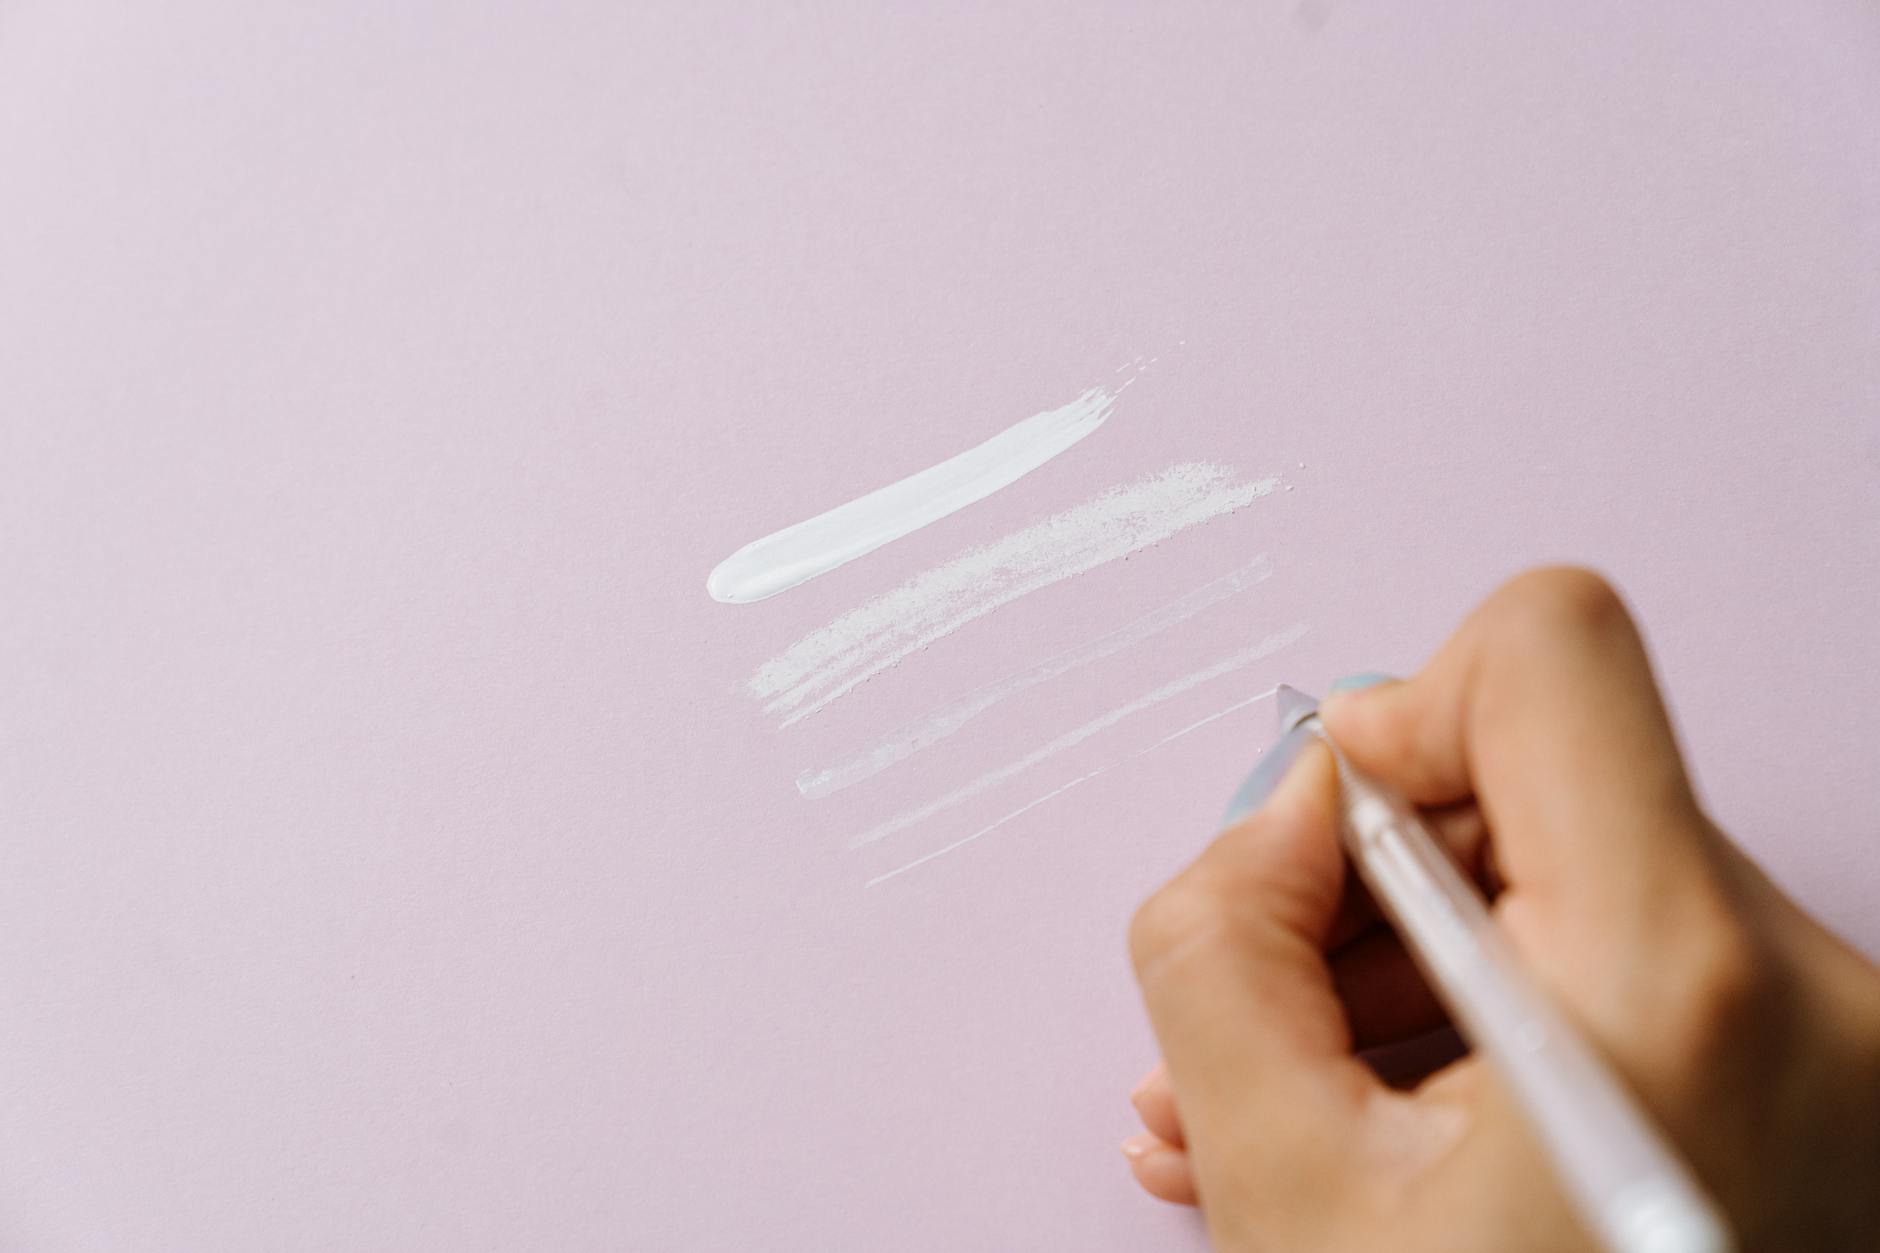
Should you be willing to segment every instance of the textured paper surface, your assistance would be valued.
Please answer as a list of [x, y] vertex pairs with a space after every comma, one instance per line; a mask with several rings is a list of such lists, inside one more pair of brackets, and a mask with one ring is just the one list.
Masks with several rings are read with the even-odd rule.
[[[1195, 851], [1270, 730], [1261, 702], [1134, 759], [1135, 751], [1281, 679], [1317, 691], [1341, 671], [1413, 668], [1476, 598], [1523, 565], [1572, 558], [1610, 570], [1642, 611], [1714, 813], [1808, 903], [1873, 952], [1880, 585], [1880, 147], [1880, 29], [1866, 0], [1384, 3], [816, 7], [712, 4], [106, 4], [11, 4], [0, 29], [0, 477], [0, 1245], [27, 1250], [1198, 1249], [1195, 1221], [1138, 1195], [1114, 1146], [1133, 1127], [1124, 1092], [1154, 1056], [1125, 967], [1123, 928], [1136, 901]], [[1292, 488], [1017, 602], [934, 644], [786, 733], [740, 689], [751, 670], [805, 634], [958, 553], [1176, 462], [1212, 462]], [[988, 500], [773, 600], [728, 608], [704, 595], [705, 573], [747, 540], [941, 460], [1156, 354], [1101, 431]], [[1037, 687], [866, 783], [809, 803], [792, 781], [950, 700], [1148, 613], [1265, 553], [1273, 577], [1162, 636]], [[857, 851], [850, 840], [1250, 642], [1305, 621], [1309, 634], [1271, 659], [1148, 710], [928, 822]], [[1125, 761], [950, 854], [868, 889], [865, 882], [1116, 760]]]

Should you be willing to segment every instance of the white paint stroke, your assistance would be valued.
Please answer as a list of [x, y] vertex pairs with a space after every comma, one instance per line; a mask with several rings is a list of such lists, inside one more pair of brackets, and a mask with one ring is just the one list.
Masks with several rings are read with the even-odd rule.
[[1280, 484], [1277, 476], [1250, 482], [1236, 481], [1232, 470], [1211, 462], [1175, 464], [1161, 472], [1121, 486], [927, 570], [816, 630], [758, 668], [745, 687], [787, 726], [815, 713], [870, 678], [939, 639], [1025, 595], [1150, 546], [1272, 492]]
[[1029, 417], [980, 444], [938, 464], [744, 546], [720, 563], [707, 578], [708, 593], [722, 603], [750, 603], [768, 598], [828, 572], [972, 504], [1011, 484], [1092, 434], [1108, 419], [1121, 389], [1091, 387], [1067, 405]]
[[1112, 656], [1191, 617], [1271, 576], [1272, 568], [1264, 554], [1248, 564], [1106, 634], [1059, 653], [1027, 669], [985, 685], [893, 731], [884, 740], [823, 769], [803, 771], [796, 780], [798, 790], [806, 799], [818, 799], [865, 780], [961, 729], [973, 719], [1008, 698], [1084, 665]]
[[965, 846], [988, 834], [1032, 809], [1100, 775], [1154, 751], [1207, 725], [1253, 704], [1273, 697], [1278, 689], [1274, 687], [1250, 697], [1237, 701], [1162, 738], [1142, 749], [1092, 770], [1038, 797], [969, 835], [868, 880], [865, 886], [873, 887]]
[[1204, 668], [1171, 681], [1126, 704], [1101, 715], [1053, 739], [1018, 760], [990, 772], [926, 804], [881, 823], [851, 841], [850, 848], [863, 847], [904, 830], [974, 798], [1046, 760], [1081, 743], [1129, 717], [1267, 657], [1297, 641], [1306, 633], [1307, 625], [1301, 621]]

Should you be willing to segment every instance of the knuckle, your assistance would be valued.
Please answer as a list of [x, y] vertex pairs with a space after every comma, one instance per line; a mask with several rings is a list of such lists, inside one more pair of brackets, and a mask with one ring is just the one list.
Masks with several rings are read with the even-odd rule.
[[1159, 890], [1139, 907], [1132, 920], [1129, 931], [1130, 953], [1139, 976], [1154, 969], [1173, 955], [1206, 944], [1224, 935], [1230, 925], [1231, 911], [1223, 896], [1196, 884], [1184, 876]]
[[1696, 944], [1687, 959], [1683, 1016], [1695, 1044], [1706, 1045], [1734, 1034], [1736, 1029], [1758, 1012], [1767, 985], [1767, 963], [1760, 948], [1741, 927], [1731, 926], [1720, 929]]
[[1510, 619], [1538, 637], [1563, 634], [1603, 636], [1616, 630], [1631, 632], [1631, 617], [1621, 597], [1608, 581], [1596, 572], [1578, 567], [1549, 567], [1525, 573], [1505, 585], [1497, 597], [1498, 608]]
[[1656, 1016], [1661, 1024], [1659, 1069], [1688, 1083], [1694, 1075], [1716, 1077], [1730, 1072], [1732, 1054], [1769, 1024], [1781, 986], [1773, 956], [1764, 939], [1727, 913], [1729, 905], [1719, 900], [1714, 907], [1717, 916], [1686, 921], [1678, 958], [1667, 971], [1668, 983], [1660, 989]]

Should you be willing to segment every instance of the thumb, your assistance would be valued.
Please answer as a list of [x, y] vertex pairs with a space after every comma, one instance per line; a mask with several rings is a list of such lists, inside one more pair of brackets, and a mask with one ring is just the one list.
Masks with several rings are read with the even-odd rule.
[[1338, 908], [1346, 872], [1335, 819], [1335, 778], [1329, 752], [1316, 743], [1301, 756], [1263, 809], [1223, 832], [1196, 862], [1152, 897], [1136, 914], [1130, 937], [1136, 972], [1167, 1065], [1203, 1204], [1230, 1191], [1252, 1202], [1261, 1195], [1285, 1199], [1288, 1212], [1312, 1212], [1299, 1204], [1301, 1189], [1324, 1190], [1343, 1174], [1341, 1143], [1355, 1124], [1364, 1099], [1381, 1085], [1352, 1054], [1350, 1032], [1322, 949]]

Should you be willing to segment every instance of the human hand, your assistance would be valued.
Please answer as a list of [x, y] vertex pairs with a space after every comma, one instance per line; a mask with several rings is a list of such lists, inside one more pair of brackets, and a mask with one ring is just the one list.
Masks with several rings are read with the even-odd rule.
[[[1638, 635], [1615, 593], [1586, 572], [1547, 569], [1520, 577], [1489, 598], [1415, 679], [1328, 698], [1320, 720], [1351, 760], [1420, 804], [1459, 861], [1494, 896], [1493, 913], [1530, 971], [1632, 1089], [1727, 1213], [1744, 1249], [1872, 1249], [1880, 1213], [1880, 972], [1800, 911], [1707, 820], [1693, 795]], [[1338, 842], [1330, 754], [1314, 745], [1259, 811], [1233, 826], [1140, 909], [1129, 933], [1138, 979], [1165, 1058], [1132, 1096], [1148, 1131], [1125, 1144], [1140, 1184], [1163, 1200], [1201, 1204], [1217, 1249], [1582, 1250], [1594, 1247], [1570, 1211], [1511, 1097], [1481, 1059], [1462, 1058], [1403, 1091], [1385, 1084], [1359, 1053], [1420, 1036], [1445, 1024], [1444, 1013], [1346, 865]]]

